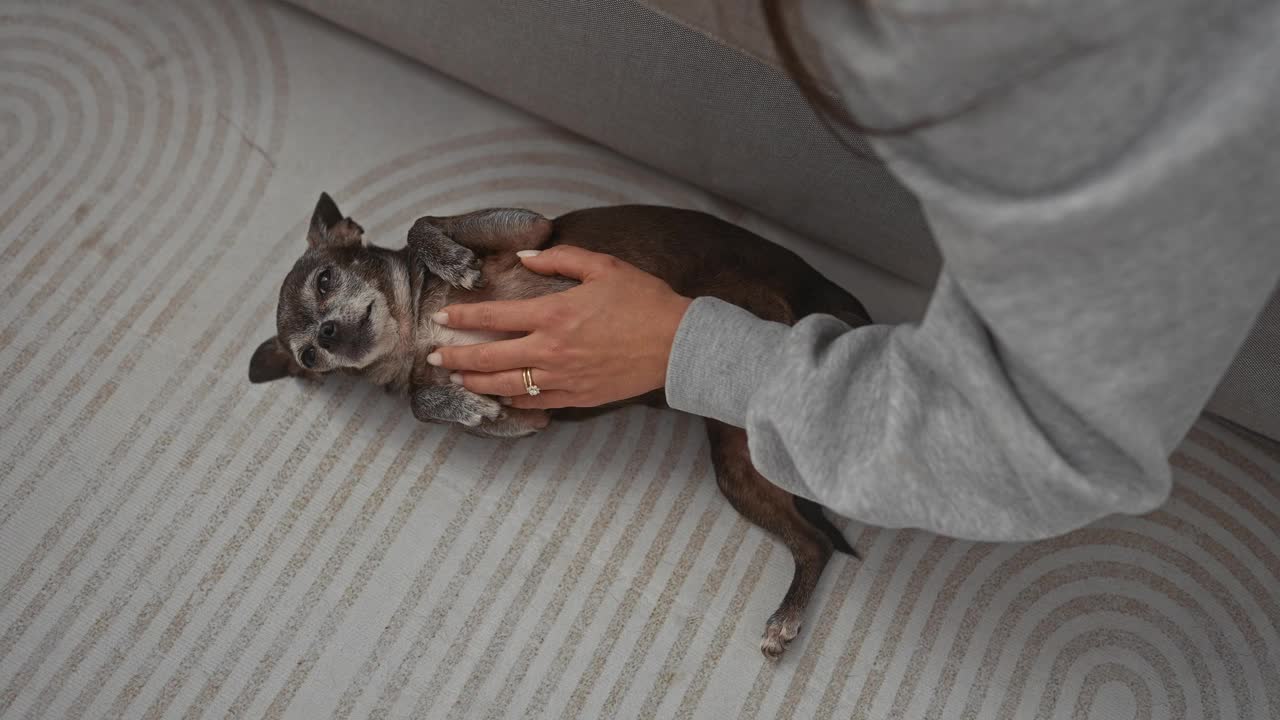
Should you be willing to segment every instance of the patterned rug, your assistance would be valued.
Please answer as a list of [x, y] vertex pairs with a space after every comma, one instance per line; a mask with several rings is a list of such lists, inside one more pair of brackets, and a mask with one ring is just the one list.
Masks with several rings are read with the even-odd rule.
[[765, 662], [756, 648], [763, 622], [786, 588], [792, 567], [785, 549], [737, 517], [715, 490], [700, 421], [677, 413], [632, 409], [514, 442], [486, 441], [414, 421], [401, 402], [353, 382], [248, 384], [248, 353], [271, 332], [277, 284], [303, 246], [303, 224], [320, 190], [326, 190], [382, 244], [397, 244], [414, 217], [513, 204], [552, 214], [583, 206], [636, 201], [704, 208], [795, 247], [865, 299], [876, 316], [894, 321], [919, 314], [920, 294], [692, 188], [655, 174], [284, 6], [243, 2], [8, 2], [0, 4], [0, 585], [0, 716], [18, 718], [365, 718], [1187, 718], [1280, 718], [1280, 456], [1210, 420], [1202, 420], [1173, 458], [1178, 484], [1167, 506], [1143, 518], [1115, 518], [1049, 543], [982, 545], [848, 524], [865, 561], [837, 558], [828, 569], [803, 631], [780, 663]]

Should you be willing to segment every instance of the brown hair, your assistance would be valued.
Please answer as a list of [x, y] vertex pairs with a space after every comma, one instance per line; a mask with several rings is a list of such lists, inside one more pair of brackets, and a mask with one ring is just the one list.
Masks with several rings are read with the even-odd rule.
[[[830, 121], [833, 119], [846, 129], [869, 136], [889, 136], [902, 135], [930, 127], [972, 109], [990, 98], [981, 95], [954, 112], [942, 116], [921, 118], [902, 125], [887, 127], [875, 127], [864, 124], [852, 115], [835, 94], [825, 88], [805, 63], [789, 28], [786, 8], [788, 0], [761, 0], [767, 28], [781, 64], [826, 127], [849, 148], [861, 155], [865, 153], [850, 146]], [[851, 2], [870, 2], [870, 0], [847, 0]]]
[[[899, 126], [885, 127], [868, 126], [855, 118], [834, 93], [826, 89], [804, 62], [796, 42], [788, 28], [787, 0], [761, 0], [767, 27], [783, 69], [787, 72], [828, 130], [847, 148], [860, 155], [867, 154], [850, 144], [832, 123], [832, 118], [845, 129], [869, 136], [897, 136], [932, 127], [979, 108], [1003, 97], [1023, 80], [1029, 80], [1054, 68], [1056, 64], [1029, 70], [1024, 76], [980, 92], [956, 109], [942, 114], [923, 117]], [[973, 16], [971, 12], [961, 11], [925, 15], [896, 12], [886, 9], [879, 9], [882, 13], [913, 22], [941, 21], [948, 22]], [[1065, 62], [1075, 55], [1091, 52], [1094, 48], [1086, 45], [1064, 53], [1057, 60]], [[849, 2], [870, 3], [874, 0], [845, 0]]]
[[805, 64], [788, 29], [784, 0], [761, 0], [768, 31], [782, 66], [805, 98], [823, 119], [834, 118], [841, 124], [857, 131], [866, 133], [873, 131], [858, 122], [819, 82]]
[[825, 89], [805, 63], [788, 27], [786, 0], [762, 0], [762, 6], [768, 30], [783, 68], [796, 84], [801, 93], [817, 113], [819, 117], [833, 134], [840, 135], [830, 124], [831, 118], [848, 129], [867, 135], [885, 136], [906, 134], [931, 124], [931, 120], [922, 120], [895, 127], [883, 128], [872, 127], [862, 123], [854, 117], [835, 95]]

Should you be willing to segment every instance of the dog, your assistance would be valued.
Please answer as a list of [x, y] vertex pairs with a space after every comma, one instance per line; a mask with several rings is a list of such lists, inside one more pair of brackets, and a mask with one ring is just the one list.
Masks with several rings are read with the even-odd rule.
[[[551, 220], [529, 210], [503, 208], [482, 210], [459, 216], [419, 218], [411, 227], [405, 248], [393, 250], [366, 243], [362, 226], [342, 214], [329, 194], [320, 194], [307, 231], [307, 248], [282, 283], [277, 311], [277, 334], [257, 347], [250, 360], [249, 379], [255, 384], [290, 376], [316, 379], [332, 371], [360, 375], [407, 397], [414, 417], [422, 421], [463, 424], [470, 432], [493, 437], [520, 437], [545, 428], [553, 416], [572, 416], [576, 412], [510, 408], [449, 381], [449, 371], [427, 364], [426, 356], [440, 346], [471, 344], [509, 337], [505, 334], [450, 329], [432, 322], [432, 314], [450, 304], [531, 298], [571, 288], [577, 281], [537, 274], [524, 268], [515, 253], [565, 244], [612, 255], [660, 278], [685, 297], [713, 296], [740, 306], [763, 319], [790, 324], [811, 313], [828, 313], [855, 327], [872, 322], [861, 303], [793, 253], [735, 225], [701, 212], [654, 206], [629, 205], [578, 210]], [[794, 558], [794, 575], [782, 602], [766, 623], [760, 647], [766, 658], [778, 659], [800, 628], [804, 611], [833, 552], [857, 554], [818, 504], [773, 486], [753, 467], [744, 430], [708, 418], [706, 424], [718, 487], [736, 510], [748, 520], [782, 540]], [[619, 404], [636, 403], [666, 406], [661, 390]]]

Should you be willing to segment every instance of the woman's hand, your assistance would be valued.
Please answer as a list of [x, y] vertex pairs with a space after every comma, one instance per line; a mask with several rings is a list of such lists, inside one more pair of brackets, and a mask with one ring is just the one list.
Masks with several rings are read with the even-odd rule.
[[[614, 257], [569, 246], [556, 246], [538, 254], [521, 254], [526, 268], [545, 275], [560, 275], [582, 281], [581, 285], [566, 291], [528, 300], [487, 302], [446, 307], [432, 319], [448, 327], [529, 333], [521, 338], [467, 346], [441, 348], [427, 357], [430, 363], [459, 371], [450, 378], [477, 393], [509, 397], [514, 407], [527, 408], [590, 407], [633, 397], [664, 387], [670, 348], [690, 300], [675, 293], [664, 281]], [[532, 368], [532, 380], [542, 392], [535, 396], [527, 395], [522, 369]]]

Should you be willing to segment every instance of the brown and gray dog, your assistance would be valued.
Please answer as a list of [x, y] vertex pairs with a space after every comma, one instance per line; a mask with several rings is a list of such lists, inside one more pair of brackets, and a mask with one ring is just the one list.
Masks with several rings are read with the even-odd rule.
[[[423, 217], [412, 226], [405, 249], [391, 250], [364, 243], [363, 229], [322, 193], [307, 233], [308, 248], [284, 280], [277, 313], [278, 335], [259, 345], [250, 362], [249, 379], [256, 383], [291, 376], [315, 377], [333, 371], [357, 374], [407, 395], [414, 416], [420, 420], [459, 423], [479, 434], [497, 437], [524, 436], [546, 427], [552, 415], [545, 411], [509, 408], [448, 381], [448, 371], [427, 364], [426, 356], [439, 346], [468, 344], [497, 339], [499, 335], [450, 329], [431, 322], [432, 313], [450, 304], [535, 297], [573, 287], [575, 281], [540, 275], [524, 269], [514, 252], [565, 244], [613, 255], [666, 281], [677, 292], [688, 297], [713, 296], [738, 305], [763, 318], [790, 324], [810, 313], [830, 313], [857, 327], [870, 322], [863, 305], [791, 252], [737, 226], [699, 212], [652, 206], [623, 206], [581, 210], [550, 220], [525, 209], [491, 209], [453, 217]], [[738, 512], [785, 543], [794, 557], [794, 577], [780, 606], [768, 620], [760, 648], [767, 657], [778, 658], [800, 629], [803, 612], [833, 551], [855, 552], [818, 505], [773, 486], [752, 466], [745, 431], [713, 420], [706, 420], [718, 486]], [[663, 393], [659, 391], [628, 402], [664, 405]]]

